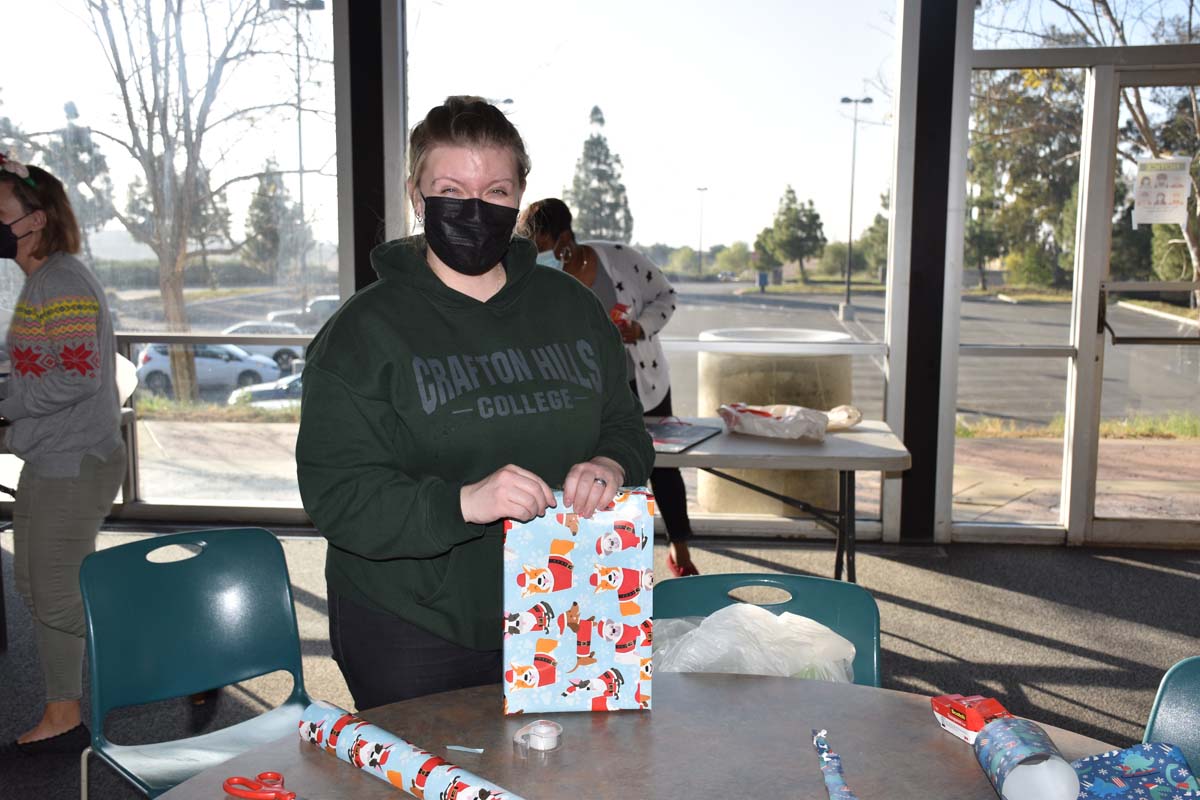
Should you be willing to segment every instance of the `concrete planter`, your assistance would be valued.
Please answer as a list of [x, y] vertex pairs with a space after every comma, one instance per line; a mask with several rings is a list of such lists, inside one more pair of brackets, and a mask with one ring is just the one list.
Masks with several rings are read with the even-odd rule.
[[[698, 339], [702, 342], [720, 342], [726, 345], [738, 342], [777, 342], [790, 348], [788, 354], [770, 355], [734, 352], [700, 352], [698, 359], [698, 415], [714, 416], [720, 403], [743, 402], [759, 405], [783, 403], [823, 410], [852, 402], [852, 356], [829, 353], [829, 345], [854, 341], [848, 334], [806, 329], [741, 328], [702, 331]], [[831, 471], [728, 470], [731, 474], [773, 491], [830, 509], [837, 506], [837, 472]], [[698, 475], [698, 505], [708, 513], [763, 514], [791, 517], [803, 516], [799, 510], [701, 471]]]

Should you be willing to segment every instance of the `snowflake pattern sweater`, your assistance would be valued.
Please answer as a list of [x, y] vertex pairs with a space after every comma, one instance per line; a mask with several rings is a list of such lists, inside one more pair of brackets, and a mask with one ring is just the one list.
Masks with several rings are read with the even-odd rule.
[[6, 342], [13, 371], [0, 390], [0, 414], [12, 422], [6, 433], [8, 448], [45, 477], [77, 477], [82, 459], [88, 454], [107, 459], [121, 444], [119, 429], [120, 412], [115, 377], [115, 341], [110, 316], [102, 287], [90, 270], [70, 254], [55, 253], [26, 279], [12, 317]]

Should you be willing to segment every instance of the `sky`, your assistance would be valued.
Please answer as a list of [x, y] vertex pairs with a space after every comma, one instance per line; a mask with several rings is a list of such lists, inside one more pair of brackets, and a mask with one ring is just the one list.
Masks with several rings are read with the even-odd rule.
[[[869, 226], [890, 180], [892, 158], [891, 99], [886, 92], [895, 84], [894, 0], [846, 0], [837, 4], [767, 0], [734, 6], [717, 0], [595, 3], [582, 0], [410, 0], [407, 7], [410, 124], [450, 94], [471, 93], [499, 100], [524, 137], [534, 165], [524, 201], [560, 195], [570, 182], [587, 134], [592, 105], [602, 108], [609, 147], [620, 156], [634, 223], [633, 241], [695, 247], [752, 240], [771, 220], [787, 184], [815, 203], [829, 240], [845, 240], [849, 219], [852, 120], [842, 97], [872, 97], [858, 125], [854, 235]], [[63, 102], [73, 100], [83, 114], [79, 122], [120, 135], [119, 102], [111, 73], [87, 24], [84, 0], [19, 3], [5, 15], [17, 28], [54, 30], [60, 50], [73, 56], [47, 65], [35, 37], [7, 37], [7, 64], [41, 64], [38, 72], [9, 70], [0, 79], [0, 112], [28, 131], [61, 126]], [[236, 125], [214, 138], [207, 157], [219, 179], [257, 170], [271, 156], [286, 170], [296, 166], [296, 124], [293, 110], [275, 110], [252, 129]], [[336, 240], [336, 192], [332, 114], [304, 113], [305, 169], [326, 168], [305, 178], [306, 210], [319, 239]], [[242, 68], [226, 85], [221, 101], [229, 108], [261, 102], [294, 102], [294, 79], [285, 58]], [[312, 54], [331, 57], [332, 15], [328, 9], [306, 15], [302, 25]], [[305, 107], [333, 112], [332, 68], [316, 65], [305, 88]], [[112, 145], [105, 143], [122, 203], [132, 170]], [[244, 219], [252, 182], [231, 187], [229, 201], [236, 228]], [[295, 45], [283, 18], [262, 39], [288, 54]], [[295, 175], [287, 181], [295, 197]]]

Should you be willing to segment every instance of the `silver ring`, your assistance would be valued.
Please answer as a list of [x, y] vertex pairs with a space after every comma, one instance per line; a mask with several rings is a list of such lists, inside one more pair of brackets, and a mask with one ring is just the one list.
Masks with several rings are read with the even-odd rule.
[[605, 479], [597, 477], [594, 480], [595, 483], [599, 484], [604, 487], [607, 487], [607, 482]]

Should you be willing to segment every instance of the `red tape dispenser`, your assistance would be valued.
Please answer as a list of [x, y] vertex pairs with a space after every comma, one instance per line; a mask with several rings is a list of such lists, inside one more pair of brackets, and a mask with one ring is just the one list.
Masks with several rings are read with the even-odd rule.
[[935, 718], [943, 729], [970, 744], [974, 744], [977, 735], [987, 724], [996, 719], [1013, 716], [997, 700], [976, 695], [964, 697], [960, 694], [948, 694], [931, 698], [931, 703]]

